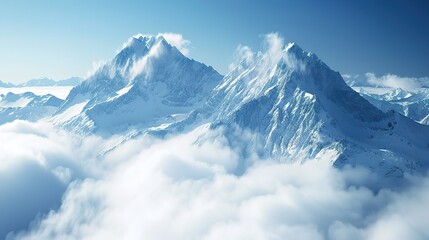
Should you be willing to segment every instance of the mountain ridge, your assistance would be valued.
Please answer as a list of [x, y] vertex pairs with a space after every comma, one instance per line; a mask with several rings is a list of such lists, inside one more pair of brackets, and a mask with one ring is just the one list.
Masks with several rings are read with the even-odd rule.
[[[145, 133], [162, 137], [200, 129], [195, 144], [201, 144], [205, 141], [215, 141], [220, 138], [225, 139], [243, 155], [235, 173], [242, 174], [252, 163], [254, 153], [261, 158], [273, 158], [283, 162], [302, 162], [316, 159], [329, 159], [331, 164], [340, 168], [349, 165], [366, 167], [386, 177], [400, 178], [408, 174], [420, 173], [427, 168], [429, 151], [429, 126], [422, 125], [390, 109], [386, 110], [367, 97], [363, 97], [347, 85], [340, 73], [333, 70], [314, 54], [305, 51], [295, 43], [283, 44], [283, 40], [271, 34], [266, 51], [246, 54], [227, 75], [223, 76], [211, 67], [187, 57], [160, 35], [139, 35], [131, 38], [115, 56], [99, 68], [84, 81], [72, 89], [66, 99], [60, 102], [48, 119], [56, 126], [85, 135], [92, 134], [103, 136], [121, 135], [122, 143]], [[397, 90], [382, 96], [382, 102], [413, 98], [408, 92]]]
[[[261, 152], [284, 161], [301, 162], [308, 159], [321, 158], [321, 154], [336, 155], [332, 159], [332, 163], [340, 167], [347, 165], [360, 165], [377, 170], [383, 175], [393, 177], [401, 177], [406, 173], [419, 171], [426, 162], [425, 155], [429, 153], [429, 128], [418, 124], [392, 111], [384, 112], [372, 105], [349, 87], [338, 72], [333, 71], [314, 54], [305, 52], [297, 44], [288, 44], [274, 60], [270, 59], [269, 52], [259, 56], [237, 74], [233, 71], [225, 76], [224, 80], [214, 91], [207, 104], [202, 108], [195, 111], [189, 118], [173, 126], [180, 131], [188, 125], [193, 126], [205, 123], [211, 124], [215, 128], [225, 128], [222, 134], [229, 135], [231, 142], [241, 137], [234, 132], [239, 132], [237, 128], [246, 129], [260, 134], [248, 143], [255, 149], [262, 145]], [[241, 172], [246, 168], [237, 170]]]
[[91, 76], [81, 84], [72, 89], [68, 97], [55, 115], [60, 115], [77, 104], [84, 105], [78, 114], [59, 123], [54, 115], [54, 121], [72, 129], [80, 129], [83, 121], [87, 131], [114, 132], [113, 128], [118, 127], [121, 131], [135, 125], [145, 124], [149, 126], [168, 122], [177, 115], [187, 113], [197, 105], [205, 101], [206, 97], [222, 78], [213, 68], [186, 57], [175, 47], [171, 45], [161, 36], [141, 36], [131, 38], [111, 61], [102, 66]]
[[29, 80], [23, 83], [17, 84], [10, 83], [8, 82], [4, 82], [0, 81], [0, 87], [6, 88], [23, 87], [40, 87], [59, 86], [75, 86], [82, 82], [83, 80], [82, 78], [78, 77], [71, 77], [66, 79], [60, 80], [55, 80], [45, 77], [42, 78]]

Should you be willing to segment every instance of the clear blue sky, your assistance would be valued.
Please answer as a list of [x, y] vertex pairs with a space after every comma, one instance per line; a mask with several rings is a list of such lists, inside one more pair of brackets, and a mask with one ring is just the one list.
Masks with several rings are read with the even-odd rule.
[[98, 0], [50, 1], [44, 0], [32, 1], [6, 0], [1, 2], [0, 13], [0, 80], [16, 83], [44, 76], [56, 79], [61, 79], [73, 76], [85, 76], [94, 62], [111, 58], [128, 38], [137, 33], [179, 32], [192, 42], [190, 57], [212, 66], [225, 74], [232, 57], [233, 51], [238, 44], [250, 45], [253, 49], [259, 49], [262, 33], [278, 32], [288, 41], [296, 42], [307, 51], [314, 52], [332, 68], [343, 73], [357, 73], [374, 72], [378, 74], [392, 73], [404, 76], [429, 76], [429, 2], [414, 0], [388, 0], [335, 1], [303, 0], [289, 1], [285, 0], [245, 1], [232, 0], [148, 1], [105, 1]]

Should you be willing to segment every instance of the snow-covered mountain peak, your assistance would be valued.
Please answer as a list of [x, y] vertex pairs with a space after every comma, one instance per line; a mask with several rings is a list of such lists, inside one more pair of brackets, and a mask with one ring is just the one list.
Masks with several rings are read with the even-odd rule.
[[387, 101], [396, 100], [404, 99], [409, 97], [413, 95], [411, 93], [404, 90], [400, 88], [397, 88], [381, 96], [383, 99]]
[[[251, 65], [244, 69], [242, 65], [235, 69], [225, 77], [223, 83], [218, 86], [215, 91], [220, 96], [226, 97], [219, 113], [219, 117], [230, 114], [248, 102], [256, 98], [266, 96], [273, 88], [279, 95], [279, 97], [292, 94], [295, 89], [312, 96], [325, 106], [332, 106], [328, 110], [338, 114], [346, 114], [361, 121], [368, 121], [383, 118], [384, 114], [379, 110], [371, 105], [350, 88], [344, 81], [339, 73], [332, 70], [325, 64], [314, 54], [309, 53], [303, 50], [295, 43], [289, 43], [284, 47], [270, 48], [265, 52], [261, 54], [257, 54], [252, 61]], [[214, 97], [214, 99], [218, 99], [222, 97]]]
[[150, 51], [154, 46], [160, 45], [164, 47], [169, 48], [173, 47], [166, 39], [162, 34], [154, 35], [149, 35], [139, 34], [132, 37], [124, 44], [122, 48], [119, 52], [118, 55], [132, 57], [132, 55], [139, 56], [143, 55]]
[[[320, 159], [327, 153], [335, 166], [363, 165], [388, 176], [400, 177], [406, 172], [417, 172], [426, 162], [429, 145], [429, 128], [392, 111], [383, 111], [373, 105], [348, 86], [339, 73], [331, 69], [314, 54], [305, 51], [295, 43], [283, 44], [283, 40], [275, 34], [269, 34], [266, 38], [265, 50], [254, 53], [248, 46], [237, 47], [237, 66], [231, 65], [232, 71], [223, 77], [212, 68], [187, 57], [180, 52], [177, 39], [160, 35], [138, 35], [130, 38], [118, 54], [86, 80], [72, 90], [64, 102], [48, 96], [40, 100], [24, 94], [17, 96], [11, 94], [0, 97], [0, 104], [3, 110], [4, 120], [33, 117], [28, 114], [31, 109], [41, 109], [48, 113], [55, 111], [49, 118], [54, 124], [85, 133], [97, 133], [103, 135], [128, 133], [126, 139], [148, 132], [161, 135], [192, 129], [199, 126], [208, 126], [203, 129], [214, 129], [226, 139], [244, 155], [243, 159], [249, 159], [246, 154], [255, 152], [262, 157], [273, 157], [283, 161], [305, 161], [309, 159]], [[388, 98], [415, 102], [429, 97], [429, 90], [411, 96], [398, 88], [385, 96]], [[421, 122], [427, 124], [429, 117], [429, 112], [422, 112]], [[240, 162], [237, 173], [245, 170], [246, 162]], [[413, 107], [407, 104], [407, 111], [413, 113]], [[201, 136], [197, 142], [212, 136]], [[33, 118], [44, 117], [48, 114], [40, 114]]]
[[[92, 94], [105, 95], [109, 93], [115, 92], [123, 88], [128, 85], [131, 85], [138, 76], [143, 74], [147, 75], [151, 73], [154, 63], [159, 60], [163, 62], [167, 62], [176, 59], [186, 58], [180, 51], [170, 45], [162, 35], [137, 35], [130, 38], [112, 60], [99, 67], [94, 73], [75, 90], [83, 91]], [[164, 60], [159, 58], [164, 55]]]
[[294, 57], [301, 58], [305, 58], [305, 56], [307, 53], [297, 44], [293, 42], [289, 42], [289, 43], [285, 45], [285, 47], [283, 51], [289, 54], [292, 54], [296, 56]]
[[[374, 169], [387, 176], [402, 176], [404, 171], [411, 172], [419, 168], [418, 164], [422, 164], [428, 143], [425, 134], [429, 133], [429, 129], [415, 123], [392, 111], [384, 112], [372, 105], [347, 85], [339, 73], [331, 69], [314, 54], [302, 50], [298, 45], [293, 43], [282, 45], [280, 41], [273, 41], [267, 51], [255, 54], [251, 53], [242, 54], [245, 58], [231, 71], [215, 89], [212, 96], [204, 106], [196, 111], [182, 123], [176, 125], [180, 131], [188, 124], [193, 125], [197, 122], [210, 123], [213, 128], [226, 129], [222, 132], [233, 142], [239, 141], [242, 128], [256, 134], [250, 139], [243, 139], [250, 148], [255, 149], [262, 148], [261, 153], [276, 157], [283, 161], [303, 161], [329, 153], [335, 153], [333, 164], [339, 166], [359, 164]], [[402, 150], [397, 147], [402, 142], [408, 143]], [[406, 162], [406, 158], [412, 159]]]
[[121, 63], [122, 62], [128, 58], [141, 56], [145, 54], [149, 51], [149, 48], [147, 44], [143, 41], [135, 37], [132, 37], [124, 46], [118, 53], [115, 57], [115, 59], [117, 63]]
[[296, 57], [300, 59], [304, 59], [308, 58], [316, 60], [320, 60], [317, 56], [317, 55], [311, 52], [307, 52], [300, 47], [297, 43], [293, 42], [289, 42], [287, 45], [286, 43], [285, 50], [283, 50], [289, 54], [293, 54]]
[[133, 36], [132, 39], [140, 42], [146, 45], [147, 48], [151, 48], [151, 45], [152, 47], [155, 41], [156, 41], [158, 37], [153, 35], [144, 35], [140, 34], [140, 35]]
[[146, 35], [137, 35], [132, 37], [126, 42], [121, 50], [117, 54], [114, 58], [111, 64], [113, 68], [114, 67], [118, 69], [122, 69], [122, 74], [126, 73], [132, 65], [132, 63], [145, 56], [150, 53], [151, 49], [155, 46], [160, 47], [158, 46], [161, 42], [164, 47], [169, 45], [162, 36]]
[[83, 83], [72, 89], [64, 104], [55, 114], [61, 117], [54, 117], [56, 123], [70, 126], [74, 128], [80, 128], [84, 120], [85, 128], [94, 129], [102, 129], [109, 132], [114, 132], [119, 125], [126, 124], [126, 128], [137, 124], [142, 125], [157, 122], [171, 114], [184, 114], [205, 102], [213, 89], [223, 77], [212, 68], [187, 57], [180, 52], [177, 48], [168, 43], [165, 37], [159, 34], [157, 35], [138, 35], [129, 39], [122, 49], [113, 59], [102, 66]]

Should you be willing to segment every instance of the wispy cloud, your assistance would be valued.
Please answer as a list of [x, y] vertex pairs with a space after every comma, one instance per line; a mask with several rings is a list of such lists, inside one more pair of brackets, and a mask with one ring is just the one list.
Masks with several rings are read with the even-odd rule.
[[264, 51], [268, 61], [267, 62], [268, 65], [275, 65], [282, 57], [282, 51], [283, 51], [285, 47], [284, 40], [278, 33], [270, 33], [265, 35], [264, 36], [263, 47], [263, 51]]
[[252, 65], [254, 60], [254, 54], [250, 47], [241, 45], [240, 45], [234, 50], [233, 57], [233, 62], [229, 64], [228, 68], [230, 72], [231, 71], [238, 66], [243, 65], [241, 66], [247, 67], [250, 65]]
[[403, 77], [393, 74], [388, 74], [380, 76], [376, 76], [376, 74], [372, 73], [366, 73], [364, 76], [347, 74], [342, 74], [344, 80], [353, 86], [370, 86], [375, 87], [396, 88], [400, 88], [407, 91], [415, 91], [421, 88], [425, 87], [429, 87], [429, 77], [423, 77], [419, 78], [413, 77]]
[[247, 46], [240, 45], [236, 48], [234, 52], [233, 61], [229, 66], [229, 70], [232, 71], [235, 67], [239, 71], [252, 66], [256, 66], [260, 78], [266, 77], [272, 69], [278, 63], [282, 61], [289, 67], [297, 70], [304, 71], [305, 69], [305, 64], [299, 60], [297, 58], [292, 52], [286, 51], [294, 45], [291, 43], [285, 45], [284, 40], [278, 33], [267, 33], [269, 34], [262, 35], [263, 39], [262, 44], [262, 50], [257, 52], [253, 52], [251, 48]]
[[382, 87], [400, 88], [408, 91], [412, 91], [418, 88], [429, 85], [429, 78], [421, 78], [405, 77], [401, 77], [393, 74], [389, 74], [378, 77], [373, 73], [367, 73], [365, 75], [369, 84], [370, 84]]
[[162, 33], [158, 34], [158, 36], [160, 35], [164, 37], [168, 43], [177, 48], [183, 55], [188, 56], [190, 52], [190, 49], [191, 41], [188, 40], [184, 38], [182, 34], [168, 32], [166, 33]]
[[143, 74], [147, 77], [150, 77], [152, 73], [152, 61], [157, 58], [158, 58], [162, 55], [165, 50], [160, 42], [158, 42], [151, 48], [147, 54], [140, 58], [136, 60], [134, 64], [132, 66], [129, 72], [129, 76], [131, 80], [138, 76]]
[[[163, 45], [159, 42], [155, 42], [155, 45], [151, 46], [149, 52], [143, 56], [137, 59], [133, 59], [134, 62], [129, 69], [127, 68], [123, 69], [123, 70], [127, 69], [128, 70], [125, 75], [131, 79], [133, 79], [138, 76], [142, 74], [147, 77], [151, 75], [152, 71], [152, 61], [156, 58], [160, 57], [164, 53]], [[170, 45], [176, 47], [180, 52], [186, 56], [188, 56], [190, 51], [190, 46], [191, 42], [183, 37], [182, 34], [168, 32], [164, 33], [159, 33], [155, 35], [147, 34], [137, 34], [127, 40], [122, 46], [121, 50], [129, 46], [135, 40], [142, 37], [146, 37], [154, 39], [162, 36]], [[93, 70], [88, 73], [88, 76], [92, 75], [101, 67], [105, 65], [105, 63], [101, 62], [98, 64], [94, 65]]]
[[88, 78], [93, 75], [98, 71], [105, 65], [107, 64], [107, 61], [105, 61], [99, 60], [101, 61], [92, 62], [92, 66], [91, 70], [88, 71], [86, 75], [86, 78]]

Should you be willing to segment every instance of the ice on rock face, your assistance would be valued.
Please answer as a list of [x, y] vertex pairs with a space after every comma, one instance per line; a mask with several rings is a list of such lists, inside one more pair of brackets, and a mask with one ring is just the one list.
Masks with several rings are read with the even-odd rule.
[[60, 115], [77, 104], [87, 102], [80, 112], [61, 124], [72, 129], [79, 129], [88, 132], [96, 131], [109, 133], [113, 133], [135, 127], [149, 127], [168, 122], [171, 115], [187, 113], [205, 102], [213, 89], [223, 77], [211, 67], [186, 57], [175, 47], [170, 45], [161, 35], [157, 36], [139, 35], [131, 38], [111, 61], [102, 66], [83, 83], [72, 89], [63, 106], [57, 111], [56, 115]]
[[393, 90], [392, 91], [385, 94], [381, 96], [381, 98], [387, 101], [398, 100], [407, 98], [413, 95], [409, 92], [405, 91], [400, 88], [397, 88]]
[[[260, 149], [259, 154], [277, 158], [281, 161], [304, 161], [308, 159], [320, 158], [322, 153], [336, 154], [333, 164], [340, 167], [349, 164], [366, 166], [387, 176], [400, 177], [405, 172], [415, 172], [425, 165], [429, 154], [429, 128], [415, 123], [392, 111], [386, 113], [371, 104], [348, 86], [339, 73], [332, 70], [315, 55], [304, 51], [296, 44], [288, 44], [281, 52], [260, 54], [253, 60], [240, 65], [226, 75], [205, 105], [191, 114], [189, 118], [173, 126], [180, 130], [189, 125], [193, 126], [197, 123], [211, 123], [213, 128], [223, 129], [224, 133], [231, 142], [246, 142], [246, 149]], [[246, 129], [255, 134], [249, 139], [243, 139], [238, 129]], [[401, 169], [393, 172], [392, 169]]]
[[[419, 116], [418, 120], [426, 124], [429, 114], [429, 91], [410, 93], [397, 89], [385, 95], [383, 100], [373, 98], [361, 91], [362, 96], [347, 85], [340, 74], [332, 70], [314, 54], [306, 52], [295, 43], [270, 48], [264, 53], [249, 54], [229, 73], [223, 77], [212, 68], [185, 56], [161, 36], [137, 35], [128, 41], [113, 59], [101, 66], [85, 81], [73, 88], [64, 102], [51, 97], [19, 103], [26, 106], [2, 111], [6, 115], [13, 111], [16, 118], [31, 118], [30, 110], [43, 113], [39, 117], [54, 112], [49, 119], [58, 126], [84, 133], [96, 133], [102, 135], [123, 134], [124, 141], [140, 134], [149, 132], [160, 135], [197, 129], [200, 134], [198, 141], [210, 140], [218, 134], [243, 155], [236, 171], [241, 174], [250, 163], [253, 154], [289, 162], [301, 162], [310, 159], [330, 159], [333, 165], [340, 167], [350, 164], [364, 166], [388, 177], [400, 177], [407, 173], [421, 172], [428, 167], [429, 145], [429, 127], [416, 122], [398, 113], [410, 116]], [[22, 101], [26, 96], [10, 96], [1, 96], [0, 104]], [[213, 128], [220, 131], [206, 131]]]
[[429, 114], [419, 122], [422, 124], [429, 125]]
[[428, 125], [427, 121], [423, 121], [424, 118], [429, 115], [429, 91], [426, 89], [422, 89], [418, 91], [413, 93], [405, 91], [401, 89], [395, 89], [391, 91], [384, 94], [376, 95], [378, 94], [370, 94], [367, 92], [360, 92], [360, 94], [372, 104], [383, 111], [386, 112], [393, 110], [402, 114], [410, 118], [419, 123]]
[[225, 77], [224, 82], [216, 89], [212, 99], [223, 99], [218, 108], [219, 108], [218, 118], [230, 114], [251, 100], [261, 97], [267, 94], [270, 90], [275, 89], [278, 99], [277, 104], [288, 102], [294, 99], [285, 99], [291, 97], [295, 89], [315, 96], [321, 104], [324, 104], [333, 115], [336, 110], [347, 113], [363, 121], [377, 120], [383, 117], [383, 113], [363, 99], [346, 85], [339, 74], [330, 69], [313, 54], [306, 53], [297, 44], [289, 44], [282, 54], [278, 61], [271, 65], [267, 66], [265, 56], [236, 77], [230, 74]]

